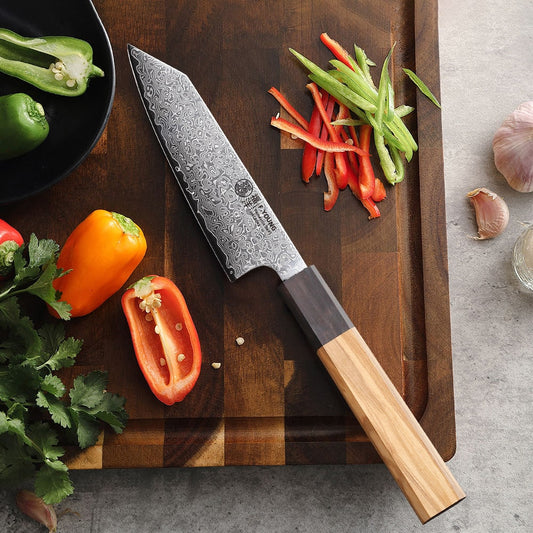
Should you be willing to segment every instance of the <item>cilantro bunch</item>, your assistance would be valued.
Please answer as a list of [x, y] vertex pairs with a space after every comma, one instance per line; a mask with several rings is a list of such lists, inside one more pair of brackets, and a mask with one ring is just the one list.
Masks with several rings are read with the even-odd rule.
[[95, 444], [104, 422], [117, 433], [121, 433], [127, 420], [124, 398], [106, 391], [108, 373], [100, 371], [78, 376], [69, 392], [56, 371], [73, 366], [83, 341], [65, 336], [65, 323], [59, 320], [48, 319], [37, 326], [35, 322], [42, 317], [42, 305], [38, 306], [35, 297], [54, 309], [60, 318], [68, 321], [71, 307], [65, 302], [59, 302], [60, 295], [52, 286], [53, 281], [66, 273], [55, 267], [60, 248], [54, 241], [47, 239], [38, 240], [32, 233], [29, 242], [15, 251], [12, 276], [0, 282], [0, 483], [13, 486], [29, 478], [34, 478], [35, 493], [49, 504], [58, 503], [74, 491], [66, 465], [61, 459], [65, 452], [60, 444], [75, 444], [82, 449]]

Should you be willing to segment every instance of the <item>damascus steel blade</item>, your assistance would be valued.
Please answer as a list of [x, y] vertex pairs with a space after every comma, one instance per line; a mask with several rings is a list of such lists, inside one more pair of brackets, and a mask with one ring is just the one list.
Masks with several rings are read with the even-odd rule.
[[281, 279], [285, 280], [304, 269], [306, 265], [276, 216], [198, 92], [185, 74], [128, 43], [128, 52], [133, 73], [145, 109], [171, 169], [214, 252], [230, 280], [234, 281], [249, 271], [261, 266], [270, 267], [276, 271]]

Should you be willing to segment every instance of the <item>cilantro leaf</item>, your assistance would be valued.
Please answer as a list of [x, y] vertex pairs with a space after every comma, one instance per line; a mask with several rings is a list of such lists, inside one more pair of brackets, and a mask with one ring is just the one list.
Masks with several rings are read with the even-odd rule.
[[68, 409], [62, 401], [52, 396], [52, 397], [41, 391], [39, 391], [36, 398], [36, 405], [45, 409], [48, 411], [53, 421], [64, 428], [70, 428], [72, 424]]
[[95, 414], [96, 418], [106, 423], [113, 429], [115, 433], [120, 434], [123, 430], [127, 421], [128, 417], [124, 409], [117, 412], [101, 411]]
[[42, 342], [42, 352], [45, 354], [46, 358], [54, 353], [59, 345], [65, 339], [65, 325], [63, 321], [53, 321], [47, 322], [38, 329], [38, 334]]
[[0, 411], [0, 435], [7, 432], [9, 428], [8, 419], [6, 414], [2, 411]]
[[0, 401], [7, 402], [13, 401], [23, 403], [27, 403], [32, 402], [36, 392], [39, 388], [41, 380], [39, 373], [34, 367], [19, 365], [9, 365], [4, 369], [2, 378], [0, 381]]
[[33, 457], [28, 453], [28, 449], [19, 445], [19, 441], [15, 435], [6, 433], [0, 435], [0, 484], [7, 486], [19, 483], [21, 479], [25, 479], [32, 476], [35, 471]]
[[35, 482], [35, 493], [40, 497], [48, 504], [56, 504], [60, 502], [69, 495], [73, 493], [73, 486], [67, 471], [54, 468], [48, 465], [43, 465], [36, 475]]
[[78, 376], [73, 383], [73, 387], [70, 392], [71, 404], [74, 407], [81, 407], [93, 408], [101, 402], [104, 391], [107, 385], [107, 372], [99, 371], [94, 371], [85, 376]]
[[58, 277], [61, 271], [56, 268], [55, 263], [51, 262], [46, 265], [39, 278], [25, 289], [27, 293], [31, 294], [38, 297], [57, 311], [58, 315], [67, 321], [70, 317], [70, 313], [71, 307], [68, 303], [59, 301], [58, 300], [59, 293], [53, 286], [52, 282]]
[[57, 257], [60, 248], [57, 243], [50, 239], [44, 239], [38, 240], [35, 234], [31, 234], [28, 246], [29, 261], [28, 266], [31, 268], [40, 267], [49, 263]]
[[23, 361], [34, 356], [39, 353], [41, 346], [41, 342], [31, 319], [26, 316], [21, 316], [20, 308], [16, 298], [9, 298], [0, 302], [0, 363], [4, 363], [8, 361], [17, 362]]
[[77, 441], [80, 448], [84, 449], [95, 444], [101, 431], [99, 422], [92, 416], [82, 411], [70, 408], [70, 414], [74, 422]]
[[76, 378], [68, 395], [64, 382], [53, 372], [74, 365], [83, 341], [65, 336], [64, 321], [52, 320], [36, 328], [33, 318], [42, 319], [40, 312], [25, 316], [19, 295], [38, 298], [56, 311], [60, 318], [70, 318], [70, 305], [59, 301], [60, 295], [53, 287], [54, 280], [66, 274], [56, 266], [59, 247], [53, 240], [41, 239], [32, 234], [28, 243], [15, 250], [11, 278], [0, 283], [0, 483], [19, 484], [27, 478], [34, 478], [35, 492], [49, 504], [58, 503], [73, 492], [67, 466], [61, 459], [65, 452], [60, 443], [67, 443], [70, 435], [81, 449], [95, 444], [105, 423], [118, 433], [122, 432], [127, 420], [124, 398], [106, 391], [108, 378], [106, 372], [97, 371]]
[[35, 445], [40, 449], [41, 453], [46, 460], [56, 460], [65, 453], [63, 449], [58, 446], [58, 436], [48, 423], [38, 422], [31, 425], [28, 429], [29, 436]]
[[71, 337], [62, 341], [57, 348], [57, 350], [50, 356], [48, 360], [42, 363], [41, 367], [46, 366], [52, 370], [58, 370], [62, 368], [74, 366], [75, 359], [82, 347], [83, 341]]
[[49, 393], [56, 398], [60, 398], [65, 392], [65, 387], [63, 383], [59, 377], [55, 375], [51, 374], [47, 374], [43, 379], [41, 383], [41, 390]]
[[59, 317], [65, 320], [69, 320], [71, 307], [68, 303], [59, 301], [60, 294], [53, 286], [53, 281], [66, 273], [56, 267], [56, 263], [59, 253], [59, 245], [50, 239], [38, 239], [33, 233], [28, 243], [19, 247], [15, 252], [13, 258], [14, 274], [13, 278], [0, 294], [0, 301], [14, 295], [25, 293], [31, 294], [41, 299], [58, 313]]

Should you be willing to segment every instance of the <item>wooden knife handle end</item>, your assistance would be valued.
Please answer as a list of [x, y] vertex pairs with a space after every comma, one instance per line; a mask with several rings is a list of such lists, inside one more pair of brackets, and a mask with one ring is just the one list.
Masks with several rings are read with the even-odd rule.
[[283, 283], [280, 291], [336, 385], [384, 462], [404, 493], [420, 520], [424, 523], [463, 499], [465, 495], [437, 451], [381, 366], [315, 267], [311, 266]]

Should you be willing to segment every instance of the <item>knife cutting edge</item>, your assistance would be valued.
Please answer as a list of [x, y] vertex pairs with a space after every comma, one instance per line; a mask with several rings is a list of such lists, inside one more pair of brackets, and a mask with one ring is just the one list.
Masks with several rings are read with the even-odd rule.
[[280, 293], [365, 432], [423, 524], [463, 499], [465, 495], [426, 434], [316, 268], [306, 264], [198, 92], [185, 74], [128, 43], [128, 55], [141, 100], [170, 167], [209, 243], [229, 279], [233, 282], [252, 269], [262, 266], [273, 268], [281, 278]]

